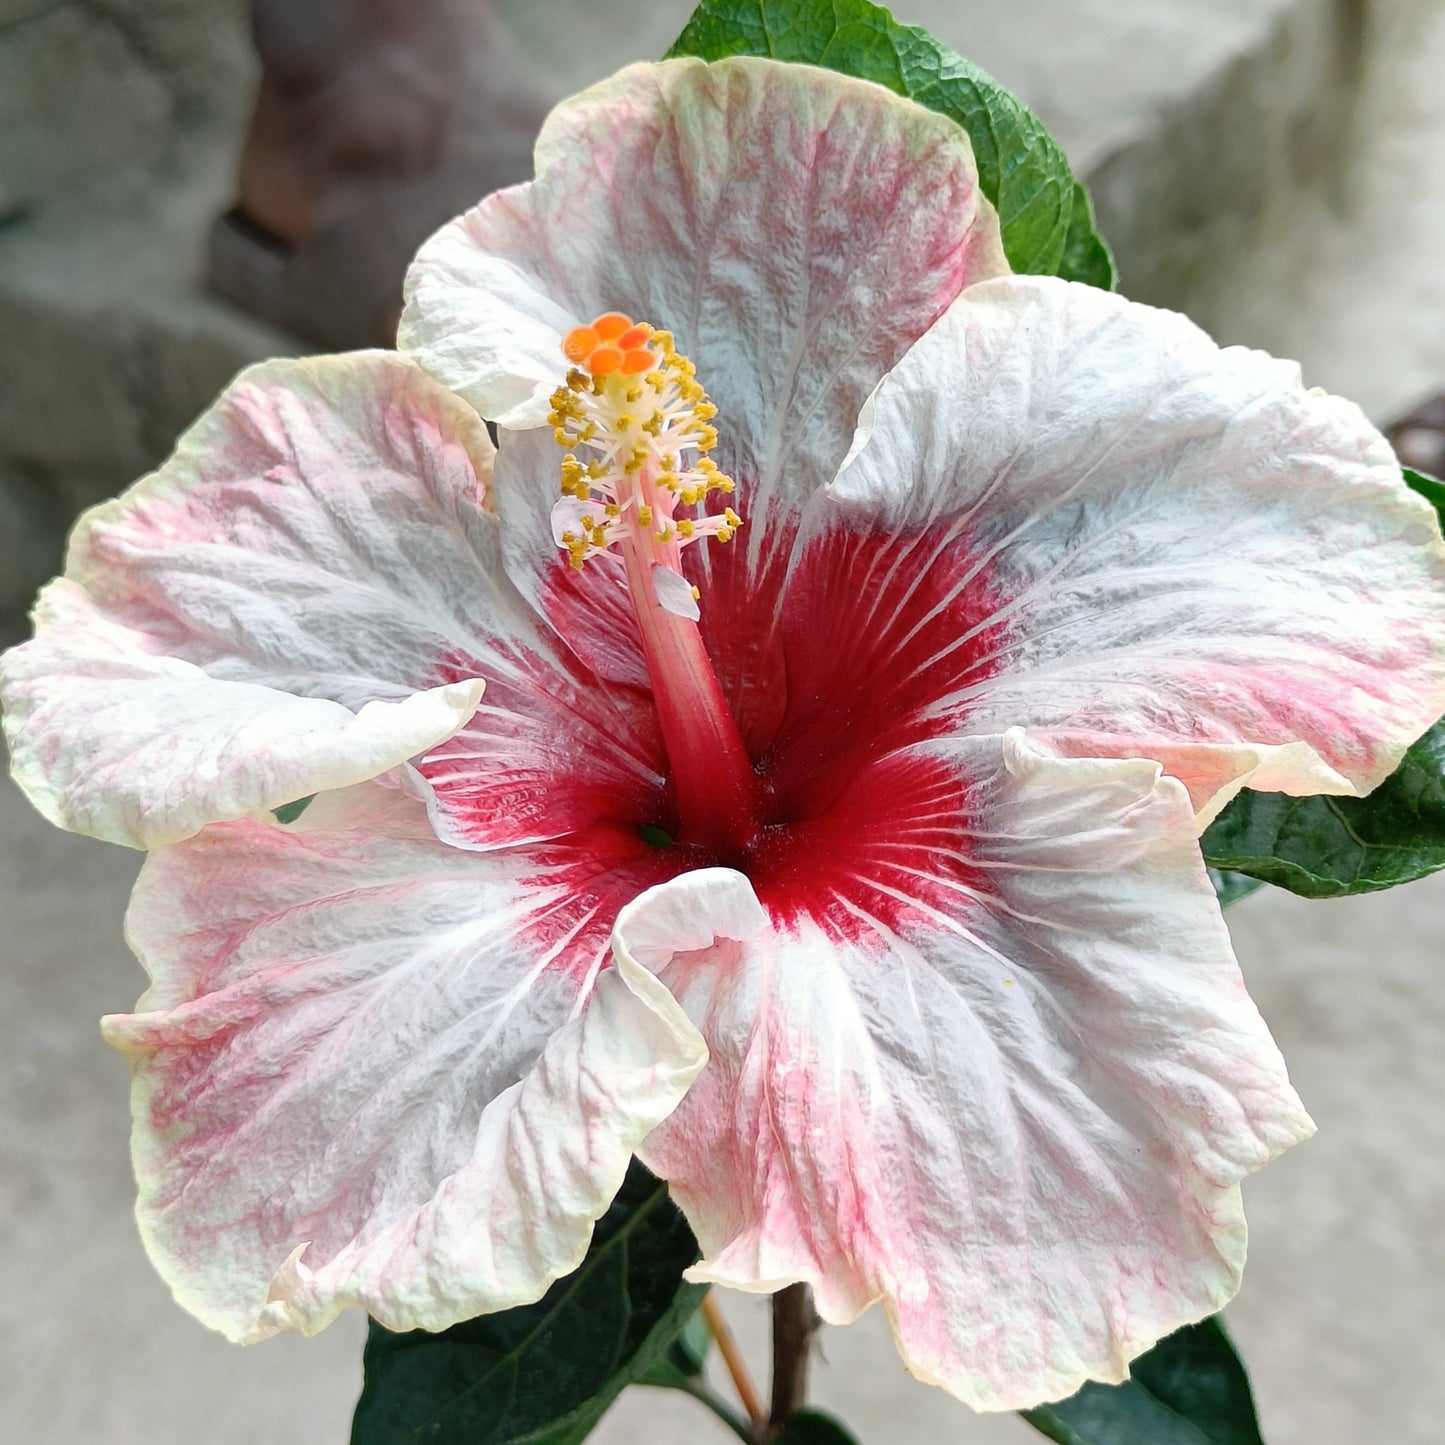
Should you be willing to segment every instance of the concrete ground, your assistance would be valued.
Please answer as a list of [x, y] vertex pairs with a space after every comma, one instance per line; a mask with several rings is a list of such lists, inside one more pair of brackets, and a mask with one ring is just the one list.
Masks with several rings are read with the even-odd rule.
[[[343, 1441], [359, 1383], [362, 1321], [352, 1314], [316, 1340], [281, 1339], [244, 1351], [208, 1334], [173, 1305], [145, 1262], [131, 1222], [125, 1067], [96, 1037], [99, 1014], [131, 1006], [144, 981], [121, 943], [120, 921], [135, 856], [48, 829], [7, 784], [0, 793], [0, 913], [5, 929], [0, 994], [0, 1438], [32, 1445], [323, 1445]], [[1440, 1227], [1445, 1179], [1445, 995], [1436, 920], [1445, 908], [1445, 877], [1370, 898], [1314, 905], [1271, 891], [1242, 903], [1230, 918], [1249, 984], [1279, 1039], [1320, 1134], [1252, 1180], [1245, 1191], [1254, 1235], [1245, 1288], [1227, 1316], [1252, 1370], [1270, 1445], [1424, 1445], [1437, 1439], [1445, 1408], [1445, 1236]], [[1269, 245], [1219, 271], [1199, 270], [1190, 308], [1219, 335], [1302, 357], [1310, 381], [1354, 394], [1382, 421], [1445, 381], [1445, 269], [1437, 260], [1445, 223], [1445, 8], [1429, 0], [1389, 0], [1369, 8], [1359, 153], [1340, 153], [1317, 202], [1268, 216]], [[817, 1398], [849, 1419], [867, 1445], [1018, 1442], [1039, 1438], [1013, 1418], [980, 1418], [903, 1374], [876, 1313], [851, 1330], [825, 1332]], [[605, 1445], [647, 1438], [654, 1445], [723, 1438], [689, 1400], [636, 1390], [593, 1437]], [[753, 1300], [728, 1301], [754, 1354], [762, 1353], [761, 1316]]]

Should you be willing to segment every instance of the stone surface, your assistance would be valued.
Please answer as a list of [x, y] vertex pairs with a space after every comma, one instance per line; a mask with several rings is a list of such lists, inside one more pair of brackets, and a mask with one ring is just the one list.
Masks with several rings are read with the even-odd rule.
[[[57, 200], [29, 222], [0, 231], [0, 499], [0, 507], [23, 509], [31, 530], [0, 533], [0, 633], [8, 618], [11, 632], [37, 586], [56, 570], [66, 530], [77, 511], [113, 494], [165, 458], [180, 433], [242, 365], [296, 348], [299, 343], [202, 293], [203, 236], [210, 219], [225, 203], [230, 189], [224, 174], [203, 172], [184, 187], [137, 185], [146, 175], [133, 167], [103, 184]], [[98, 210], [106, 217], [103, 227], [92, 224]]]
[[1190, 313], [1225, 342], [1241, 342], [1300, 359], [1308, 381], [1357, 400], [1375, 420], [1400, 417], [1417, 402], [1445, 388], [1445, 268], [1440, 261], [1445, 225], [1445, 88], [1445, 9], [1435, 0], [1379, 0], [1370, 7], [1359, 50], [1365, 75], [1350, 143], [1328, 161], [1326, 184], [1302, 197], [1272, 201], [1255, 244], [1201, 275], [1190, 296]]
[[219, 120], [234, 127], [244, 110], [253, 66], [243, 31], [246, 0], [0, 0], [0, 217], [34, 207], [119, 165], [139, 161], [165, 163], [182, 133]]
[[0, 638], [13, 639], [35, 588], [56, 569], [67, 529], [78, 510], [109, 495], [162, 460], [179, 432], [241, 365], [298, 344], [205, 295], [202, 284], [205, 228], [230, 199], [234, 150], [250, 100], [255, 68], [245, 33], [246, 0], [0, 0]]

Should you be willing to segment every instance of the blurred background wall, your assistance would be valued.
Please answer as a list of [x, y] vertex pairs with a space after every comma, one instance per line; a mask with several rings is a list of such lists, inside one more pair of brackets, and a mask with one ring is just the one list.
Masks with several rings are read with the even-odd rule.
[[[1219, 337], [1300, 358], [1309, 381], [1355, 397], [1383, 424], [1445, 385], [1445, 85], [1445, 5], [1431, 0], [901, 0], [899, 18], [925, 23], [1037, 108], [1091, 185], [1129, 296], [1186, 310]], [[234, 197], [236, 156], [256, 77], [241, 0], [0, 0], [0, 632], [13, 641], [34, 587], [54, 571], [73, 514], [156, 465], [179, 432], [241, 364], [303, 344], [208, 295], [202, 284], [205, 229]], [[0, 797], [0, 888], [5, 918], [0, 1000], [0, 1437], [42, 1445], [118, 1442], [298, 1445], [342, 1440], [359, 1383], [361, 1320], [349, 1318], [315, 1341], [284, 1339], [242, 1352], [207, 1334], [172, 1304], [144, 1261], [131, 1221], [124, 1065], [97, 1041], [95, 1018], [131, 1006], [143, 980], [121, 943], [120, 918], [135, 856], [47, 829], [7, 783]], [[1249, 1184], [1254, 1259], [1230, 1321], [1252, 1366], [1271, 1445], [1435, 1441], [1445, 1405], [1442, 1202], [1445, 1197], [1445, 997], [1437, 939], [1445, 889], [1438, 880], [1370, 899], [1311, 905], [1271, 892], [1244, 902], [1230, 919], [1252, 990], [1275, 1029], [1322, 1133]], [[499, 8], [538, 87], [557, 97], [631, 59], [657, 56], [686, 20], [688, 0], [501, 0]], [[825, 1336], [820, 1388], [873, 1444], [1040, 1439], [1012, 1418], [980, 1419], [904, 1376], [877, 1320]], [[711, 1426], [690, 1401], [634, 1391], [596, 1438], [613, 1445], [646, 1435], [657, 1445], [703, 1438]], [[732, 1302], [741, 1330], [761, 1361], [762, 1318], [750, 1301]]]

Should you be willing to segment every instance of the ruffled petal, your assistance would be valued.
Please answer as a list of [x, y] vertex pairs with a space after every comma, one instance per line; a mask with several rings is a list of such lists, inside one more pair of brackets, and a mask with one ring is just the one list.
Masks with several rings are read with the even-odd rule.
[[[1013, 278], [972, 287], [881, 385], [870, 415], [871, 434], [809, 517], [797, 564], [845, 534], [882, 559], [859, 572], [859, 591], [870, 591], [870, 625], [885, 633], [927, 587], [936, 595], [929, 618], [912, 617], [894, 642], [914, 653], [888, 680], [894, 693], [912, 688], [916, 711], [979, 732], [1027, 723], [1073, 756], [1148, 755], [1184, 781], [1206, 821], [1241, 784], [1289, 792], [1366, 792], [1390, 773], [1408, 744], [1445, 711], [1445, 554], [1432, 509], [1405, 487], [1388, 445], [1352, 404], [1302, 387], [1295, 365], [1238, 348], [1221, 349], [1186, 319], [1086, 287], [1043, 278]], [[959, 613], [950, 635], [918, 646], [922, 631], [950, 607]]]
[[824, 1318], [842, 1324], [881, 1298], [910, 1369], [980, 1409], [1015, 1409], [1071, 1394], [1085, 1379], [1122, 1380], [1129, 1360], [1173, 1328], [1218, 1309], [1236, 1288], [1246, 1249], [1238, 1180], [1311, 1131], [1268, 1032], [1246, 994], [1196, 846], [1185, 790], [1148, 761], [1064, 760], [1037, 752], [1017, 729], [1005, 737], [920, 747], [955, 770], [968, 795], [956, 849], [923, 848], [881, 870], [873, 885], [785, 909], [740, 874], [719, 870], [687, 875], [649, 891], [620, 914], [613, 950], [656, 972], [708, 1040], [710, 1062], [679, 1109], [645, 1141], [639, 1155], [668, 1181], [705, 1251], [694, 1277], [758, 1291], [807, 1280]]
[[354, 705], [379, 697], [398, 697], [434, 681], [438, 657], [472, 642], [478, 629], [505, 601], [486, 567], [493, 448], [477, 416], [408, 361], [387, 352], [265, 362], [244, 372], [184, 436], [163, 468], [82, 517], [71, 539], [65, 576], [86, 588], [105, 615], [141, 634], [151, 649], [194, 663], [219, 679], [248, 681]]
[[[37, 614], [37, 637], [2, 664], [8, 728], [18, 778], [56, 822], [145, 847], [182, 838], [200, 826], [379, 773], [447, 741], [424, 765], [440, 832], [476, 847], [556, 835], [651, 797], [662, 785], [651, 703], [634, 690], [602, 687], [505, 577], [497, 517], [488, 510], [492, 445], [474, 412], [407, 360], [385, 353], [266, 363], [245, 372], [185, 437], [163, 469], [82, 518], [71, 544], [67, 575]], [[481, 711], [472, 713], [483, 676], [489, 691]]]
[[43, 642], [18, 649], [4, 663], [5, 727], [15, 779], [44, 816], [59, 826], [130, 847], [152, 848], [188, 837], [210, 822], [233, 819], [377, 777], [452, 735], [473, 715], [483, 690], [480, 680], [443, 685], [395, 702], [369, 701], [355, 713], [333, 701], [301, 697], [253, 683], [216, 680], [190, 662], [155, 654], [141, 635], [111, 621], [82, 588], [61, 578], [43, 592], [34, 615]]
[[[563, 370], [560, 343], [567, 331], [614, 307], [673, 331], [726, 413], [747, 426], [759, 457], [795, 450], [806, 467], [812, 440], [846, 443], [865, 389], [966, 283], [1007, 272], [995, 214], [978, 190], [971, 144], [956, 123], [879, 87], [823, 70], [736, 57], [709, 65], [694, 59], [634, 65], [557, 106], [538, 137], [535, 182], [494, 194], [423, 246], [408, 277], [399, 345], [477, 409], [507, 428], [539, 425]], [[852, 402], [828, 395], [839, 386], [856, 390]]]
[[254, 1340], [287, 1328], [313, 1334], [349, 1305], [361, 1305], [391, 1329], [440, 1329], [474, 1315], [530, 1302], [577, 1265], [641, 1138], [675, 1106], [707, 1055], [696, 1032], [654, 977], [625, 960], [600, 976], [565, 954], [571, 887], [525, 854], [469, 854], [435, 842], [420, 805], [393, 790], [367, 786], [319, 798], [293, 831], [246, 822], [217, 826], [148, 860], [129, 915], [130, 939], [154, 981], [135, 1014], [106, 1019], [106, 1036], [132, 1058], [139, 1221], [149, 1253], [182, 1305], [233, 1339]]
[[[818, 69], [741, 57], [709, 65], [692, 59], [631, 67], [557, 108], [538, 139], [536, 182], [491, 196], [424, 245], [409, 275], [399, 345], [504, 428], [534, 427], [543, 421], [566, 366], [560, 344], [567, 330], [615, 308], [672, 331], [719, 408], [717, 463], [736, 480], [746, 527], [712, 587], [715, 617], [743, 621], [733, 603], [753, 605], [765, 627], [778, 587], [763, 581], [786, 557], [793, 508], [835, 474], [847, 450], [860, 406], [877, 380], [970, 281], [1007, 273], [995, 213], [979, 192], [970, 142], [956, 123], [876, 86]], [[545, 437], [521, 449], [498, 496], [516, 532], [513, 577], [532, 596], [543, 568], [563, 592], [583, 585], [559, 572], [549, 521], [560, 455]], [[694, 548], [690, 566], [707, 568], [711, 549]], [[606, 592], [597, 566], [578, 575]], [[562, 600], [548, 613], [579, 611]]]

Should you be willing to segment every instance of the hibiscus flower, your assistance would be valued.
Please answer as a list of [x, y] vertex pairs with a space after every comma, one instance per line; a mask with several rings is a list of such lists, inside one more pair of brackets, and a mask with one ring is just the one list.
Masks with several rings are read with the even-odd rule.
[[150, 1253], [184, 1306], [236, 1339], [320, 1328], [353, 1303], [393, 1328], [432, 1328], [532, 1300], [576, 1264], [634, 1152], [666, 1181], [702, 1244], [695, 1278], [760, 1292], [806, 1280], [824, 1319], [844, 1323], [881, 1300], [912, 1371], [981, 1408], [1018, 1408], [1124, 1375], [1129, 1357], [1230, 1297], [1245, 1257], [1239, 1179], [1311, 1129], [1241, 979], [1195, 838], [1238, 787], [1351, 794], [1371, 789], [1445, 707], [1445, 546], [1382, 439], [1352, 405], [1303, 388], [1293, 365], [1215, 344], [1184, 319], [1074, 284], [1009, 275], [966, 137], [953, 123], [875, 87], [811, 69], [740, 60], [636, 66], [558, 108], [539, 139], [537, 181], [490, 198], [429, 241], [411, 272], [400, 353], [271, 362], [244, 373], [156, 474], [86, 516], [3, 677], [16, 776], [58, 824], [151, 849], [127, 928], [153, 983], [135, 1012], [104, 1025], [133, 1061], [139, 1218]]

